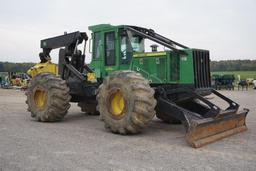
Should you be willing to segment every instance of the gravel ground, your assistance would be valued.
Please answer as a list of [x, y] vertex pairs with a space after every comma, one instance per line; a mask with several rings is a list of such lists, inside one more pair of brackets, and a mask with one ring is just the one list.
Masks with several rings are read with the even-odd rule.
[[[25, 99], [24, 92], [16, 90], [0, 90], [0, 171], [13, 170], [87, 170], [194, 170], [256, 170], [256, 150], [255, 146], [256, 140], [256, 91], [220, 91], [225, 95], [231, 98], [237, 102], [243, 107], [249, 108], [250, 112], [247, 118], [247, 123], [249, 130], [198, 149], [194, 149], [188, 146], [184, 138], [185, 131], [182, 125], [173, 125], [165, 124], [155, 118], [145, 131], [142, 134], [130, 136], [123, 136], [110, 133], [104, 129], [103, 123], [99, 120], [97, 116], [90, 116], [83, 114], [77, 106], [73, 104], [67, 116], [62, 122], [54, 123], [42, 123], [34, 121], [26, 110]], [[222, 104], [218, 100], [217, 103]]]

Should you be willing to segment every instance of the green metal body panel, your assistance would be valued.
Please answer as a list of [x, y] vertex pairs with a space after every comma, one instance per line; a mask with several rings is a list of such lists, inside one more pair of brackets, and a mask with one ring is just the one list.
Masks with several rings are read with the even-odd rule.
[[[194, 82], [193, 60], [192, 57], [192, 49], [185, 49], [184, 52], [186, 53], [176, 53], [172, 51], [151, 52], [143, 53], [133, 53], [132, 59], [127, 64], [121, 64], [121, 40], [119, 31], [126, 26], [114, 26], [107, 24], [100, 24], [102, 25], [90, 26], [89, 28], [92, 32], [92, 38], [93, 42], [92, 51], [92, 60], [89, 65], [92, 70], [96, 73], [96, 78], [104, 78], [112, 72], [118, 70], [133, 70], [140, 73], [147, 79], [152, 83], [161, 84], [193, 84]], [[115, 64], [108, 66], [105, 65], [105, 58], [104, 49], [106, 48], [105, 39], [105, 34], [112, 32], [115, 34]], [[98, 58], [95, 58], [96, 48], [94, 44], [95, 36], [96, 33], [100, 34], [100, 44], [99, 48], [100, 54]]]
[[188, 49], [187, 51], [186, 49], [186, 54], [181, 55], [173, 52], [172, 51], [158, 52], [160, 54], [158, 55], [154, 52], [146, 54], [139, 54], [141, 55], [135, 54], [133, 55], [132, 66], [130, 69], [139, 72], [146, 78], [154, 83], [162, 83], [185, 84], [193, 84], [194, 82], [194, 76], [192, 54], [192, 50]]

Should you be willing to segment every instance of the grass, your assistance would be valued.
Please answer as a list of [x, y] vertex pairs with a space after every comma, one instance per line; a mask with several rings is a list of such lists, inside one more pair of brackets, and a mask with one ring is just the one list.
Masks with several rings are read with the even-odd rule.
[[240, 79], [243, 79], [252, 78], [256, 79], [256, 71], [219, 71], [215, 72], [211, 72], [211, 75], [217, 74], [220, 75], [231, 74], [235, 75], [236, 79], [238, 78], [238, 75], [240, 75]]

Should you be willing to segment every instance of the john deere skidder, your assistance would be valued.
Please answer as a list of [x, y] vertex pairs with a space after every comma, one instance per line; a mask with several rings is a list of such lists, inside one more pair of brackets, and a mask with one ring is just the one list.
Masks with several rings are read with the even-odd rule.
[[[41, 62], [30, 69], [28, 73], [32, 78], [26, 94], [28, 107], [32, 117], [39, 121], [46, 122], [60, 121], [67, 113], [71, 102], [77, 102], [83, 112], [90, 114], [100, 114], [100, 118], [105, 123], [105, 127], [115, 133], [124, 134], [135, 134], [140, 132], [155, 116], [165, 122], [172, 123], [182, 123], [186, 129], [186, 140], [192, 147], [199, 147], [228, 136], [246, 130], [245, 120], [248, 110], [244, 109], [238, 112], [239, 105], [211, 88], [209, 61], [209, 51], [189, 48], [158, 34], [151, 29], [127, 25], [115, 26], [107, 24], [103, 24], [88, 27], [92, 32], [92, 38], [89, 42], [89, 49], [92, 49], [92, 60], [89, 65], [85, 65], [85, 46], [88, 38], [86, 33], [78, 32], [71, 33], [47, 39], [41, 41], [41, 47], [44, 51], [39, 54]], [[203, 97], [208, 94], [214, 94], [228, 103], [227, 109], [222, 109]], [[58, 67], [51, 62], [50, 51], [60, 47]], [[147, 53], [146, 41], [155, 42]], [[77, 47], [84, 42], [83, 52]], [[157, 50], [158, 46], [162, 46], [162, 51]]]

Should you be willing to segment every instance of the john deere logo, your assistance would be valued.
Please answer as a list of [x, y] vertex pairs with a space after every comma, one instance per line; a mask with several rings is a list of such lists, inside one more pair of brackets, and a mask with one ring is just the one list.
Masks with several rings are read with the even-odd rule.
[[181, 60], [183, 61], [187, 61], [187, 57], [185, 56], [181, 56]]

